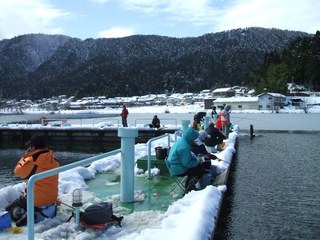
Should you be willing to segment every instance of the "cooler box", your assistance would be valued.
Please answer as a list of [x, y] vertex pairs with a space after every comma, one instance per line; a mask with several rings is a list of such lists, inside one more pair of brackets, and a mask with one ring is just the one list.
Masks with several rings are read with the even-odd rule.
[[[151, 158], [151, 168], [156, 167], [159, 169], [160, 169], [160, 175], [165, 175], [169, 174], [169, 171], [166, 165], [165, 160], [159, 160], [155, 157], [157, 156], [152, 155]], [[137, 167], [144, 170], [145, 171], [147, 170], [148, 156], [146, 156], [139, 158], [137, 161]]]

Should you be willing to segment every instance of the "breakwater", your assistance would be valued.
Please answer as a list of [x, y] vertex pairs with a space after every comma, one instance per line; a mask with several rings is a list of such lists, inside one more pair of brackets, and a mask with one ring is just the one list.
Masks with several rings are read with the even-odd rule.
[[[49, 128], [42, 127], [40, 128], [0, 128], [0, 141], [3, 146], [7, 145], [9, 146], [14, 143], [23, 145], [34, 134], [38, 134], [45, 135], [48, 141], [49, 145], [59, 146], [63, 146], [74, 145], [86, 147], [96, 147], [97, 150], [105, 151], [106, 150], [115, 149], [120, 147], [120, 137], [118, 137], [118, 128], [105, 128], [101, 129], [97, 128], [93, 129], [93, 128]], [[178, 128], [150, 129], [146, 128], [138, 129], [138, 136], [136, 139], [136, 143], [146, 143], [149, 139], [168, 133], [174, 133]]]

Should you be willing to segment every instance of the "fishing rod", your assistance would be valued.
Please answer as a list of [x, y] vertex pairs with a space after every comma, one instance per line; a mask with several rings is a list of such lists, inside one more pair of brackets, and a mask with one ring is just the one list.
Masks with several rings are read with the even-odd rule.
[[61, 205], [62, 204], [73, 209], [74, 210], [76, 210], [76, 208], [61, 201], [62, 200], [57, 200], [57, 205]]

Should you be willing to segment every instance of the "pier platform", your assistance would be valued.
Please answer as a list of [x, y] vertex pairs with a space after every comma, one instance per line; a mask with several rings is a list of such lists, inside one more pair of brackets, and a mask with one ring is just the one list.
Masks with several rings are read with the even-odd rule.
[[[119, 148], [121, 139], [118, 135], [118, 128], [113, 127], [107, 128], [97, 128], [75, 127], [70, 128], [64, 127], [47, 127], [43, 126], [39, 127], [30, 127], [23, 125], [22, 127], [18, 126], [14, 127], [0, 127], [0, 143], [7, 144], [21, 142], [22, 146], [27, 141], [28, 141], [33, 134], [41, 134], [46, 136], [49, 145], [60, 146], [76, 145], [86, 147], [95, 147], [102, 151], [107, 151]], [[136, 143], [146, 143], [149, 139], [166, 134], [167, 133], [173, 134], [179, 128], [166, 128], [160, 129], [142, 128], [138, 128], [138, 136], [136, 139]]]

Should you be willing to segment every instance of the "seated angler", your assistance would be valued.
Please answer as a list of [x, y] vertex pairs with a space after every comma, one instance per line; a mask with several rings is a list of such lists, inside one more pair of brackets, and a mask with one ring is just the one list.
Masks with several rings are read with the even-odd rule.
[[[217, 175], [217, 168], [215, 165], [211, 165], [211, 160], [213, 160], [222, 161], [218, 157], [211, 153], [207, 151], [206, 146], [204, 142], [211, 137], [206, 131], [203, 130], [199, 132], [199, 136], [195, 141], [192, 147], [192, 151], [195, 155], [199, 156], [199, 154], [203, 156], [202, 163], [202, 164], [208, 174], [209, 172], [211, 176], [209, 177], [215, 177], [213, 176]], [[202, 182], [203, 182], [202, 187], [206, 187], [204, 186], [209, 184], [207, 182], [206, 184], [204, 178]]]
[[[46, 146], [44, 136], [37, 135], [33, 135], [30, 140], [26, 144], [28, 148], [27, 152], [22, 157], [17, 164], [13, 172], [22, 179], [29, 179], [32, 175], [56, 168], [61, 165], [54, 155], [52, 150], [49, 150]], [[37, 223], [47, 218], [52, 218], [56, 216], [57, 207], [56, 202], [58, 195], [58, 174], [52, 176], [37, 180], [34, 186], [34, 199], [35, 221]], [[25, 192], [25, 193], [6, 207], [6, 211], [9, 211], [12, 219], [16, 222], [17, 227], [27, 225], [27, 201], [26, 197], [27, 187], [27, 182]]]
[[210, 138], [205, 139], [204, 142], [207, 147], [213, 147], [217, 146], [217, 149], [220, 150], [221, 150], [219, 146], [221, 145], [226, 138], [226, 137], [221, 130], [218, 129], [215, 125], [216, 124], [210, 123], [208, 127], [204, 130], [210, 135]]
[[205, 159], [211, 159], [213, 160], [218, 159], [215, 155], [208, 152], [207, 150], [204, 142], [208, 139], [212, 138], [211, 137], [206, 131], [202, 130], [200, 131], [199, 132], [199, 136], [195, 141], [195, 142], [192, 147], [192, 151], [195, 155], [202, 154], [203, 154]]
[[149, 125], [150, 128], [160, 128], [161, 127], [160, 124], [160, 119], [156, 116], [158, 115], [155, 115], [152, 120], [152, 123], [150, 124]]
[[172, 176], [187, 176], [187, 180], [185, 186], [186, 190], [184, 191], [188, 192], [195, 189], [195, 184], [198, 180], [202, 178], [205, 173], [205, 169], [197, 160], [196, 155], [191, 153], [193, 143], [199, 135], [198, 131], [192, 128], [187, 128], [184, 132], [182, 137], [173, 145], [169, 153], [169, 155], [166, 161], [167, 165]]

